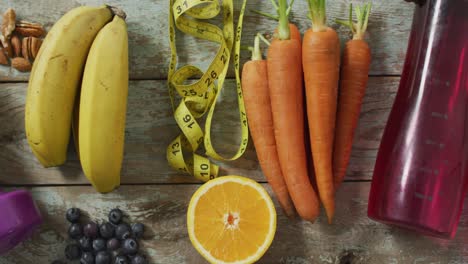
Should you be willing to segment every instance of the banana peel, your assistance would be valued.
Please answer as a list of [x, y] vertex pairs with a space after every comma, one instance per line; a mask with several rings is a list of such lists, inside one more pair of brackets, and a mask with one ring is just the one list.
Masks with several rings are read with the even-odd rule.
[[91, 47], [84, 70], [79, 108], [78, 145], [79, 155], [82, 167], [86, 176], [98, 192], [109, 192], [120, 185], [120, 173], [123, 159], [127, 100], [128, 92], [128, 42], [127, 27], [124, 19], [116, 15], [113, 20], [101, 29]]

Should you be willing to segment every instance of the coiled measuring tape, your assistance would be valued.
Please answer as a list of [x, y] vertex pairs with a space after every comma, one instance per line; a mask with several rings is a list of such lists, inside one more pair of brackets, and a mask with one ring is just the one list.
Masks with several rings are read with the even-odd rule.
[[[189, 173], [199, 180], [206, 181], [218, 177], [219, 167], [207, 158], [196, 153], [202, 142], [207, 156], [219, 160], [234, 160], [240, 157], [245, 151], [248, 141], [248, 129], [246, 113], [244, 105], [239, 72], [239, 64], [240, 45], [243, 17], [247, 0], [243, 0], [236, 30], [234, 33], [233, 6], [233, 0], [222, 0], [221, 7], [219, 0], [170, 0], [169, 13], [169, 32], [171, 52], [171, 59], [168, 74], [168, 85], [174, 117], [182, 133], [175, 138], [167, 148], [167, 160], [172, 168]], [[217, 153], [212, 144], [210, 131], [212, 123], [212, 119], [218, 97], [222, 89], [229, 65], [233, 58], [234, 64], [241, 130], [241, 143], [236, 153], [231, 157], [224, 157]], [[175, 27], [181, 31], [192, 36], [218, 43], [220, 46], [213, 60], [205, 72], [192, 65], [186, 65], [177, 69], [177, 56], [175, 34]], [[216, 17], [223, 8], [223, 29], [221, 30], [218, 26], [202, 21]], [[197, 120], [206, 115], [204, 133]], [[194, 83], [185, 84], [188, 79], [198, 78]], [[181, 102], [176, 103], [176, 94], [178, 94]]]

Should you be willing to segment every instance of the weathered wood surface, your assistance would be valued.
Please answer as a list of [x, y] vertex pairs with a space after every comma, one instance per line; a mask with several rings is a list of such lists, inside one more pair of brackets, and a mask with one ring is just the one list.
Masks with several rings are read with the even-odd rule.
[[[109, 0], [105, 4], [120, 6], [126, 11], [129, 34], [130, 48], [130, 73], [132, 79], [166, 79], [169, 60], [168, 25], [168, 0], [141, 0], [137, 1]], [[371, 68], [371, 75], [393, 75], [400, 74], [404, 58], [412, 15], [413, 5], [400, 0], [374, 0], [369, 29], [368, 40], [371, 44], [373, 61]], [[67, 11], [74, 7], [81, 5], [101, 5], [104, 1], [96, 0], [52, 1], [48, 0], [27, 1], [9, 0], [0, 0], [0, 12], [4, 12], [8, 6], [16, 9], [19, 18], [41, 22], [48, 29]], [[178, 51], [181, 64], [192, 63], [206, 69], [217, 48], [215, 44], [178, 34]], [[252, 45], [254, 35], [258, 32], [267, 33], [273, 31], [277, 23], [248, 11], [245, 17], [242, 45]], [[348, 5], [351, 0], [328, 0], [327, 8], [330, 25], [335, 28], [339, 28], [333, 19], [345, 17], [348, 13]], [[292, 21], [298, 24], [302, 33], [312, 24], [307, 17], [307, 1], [296, 1], [293, 8]], [[26, 81], [29, 75], [20, 73], [8, 67], [0, 66], [0, 81], [19, 80]], [[247, 10], [255, 9], [273, 13], [272, 5], [266, 0], [249, 0]], [[339, 31], [342, 42], [349, 39], [349, 31], [340, 27]], [[240, 9], [241, 1], [235, 0], [236, 11]], [[241, 55], [244, 61], [250, 56], [246, 52]], [[231, 70], [229, 76], [235, 76]]]
[[[186, 231], [185, 214], [190, 197], [199, 186], [197, 180], [168, 168], [164, 149], [178, 132], [171, 110], [164, 80], [167, 76], [169, 47], [167, 35], [168, 0], [108, 0], [107, 4], [120, 6], [127, 12], [130, 43], [130, 76], [134, 81], [130, 82], [129, 103], [127, 118], [125, 159], [122, 174], [122, 186], [114, 192], [104, 195], [96, 193], [90, 186], [80, 186], [88, 183], [82, 172], [71, 143], [68, 163], [59, 168], [43, 169], [31, 153], [24, 134], [24, 106], [28, 74], [21, 74], [8, 67], [0, 66], [0, 156], [0, 185], [29, 186], [45, 218], [43, 226], [32, 238], [5, 256], [0, 256], [0, 264], [47, 263], [62, 256], [67, 238], [64, 211], [73, 205], [82, 208], [95, 218], [102, 219], [111, 208], [118, 206], [130, 214], [132, 220], [144, 222], [150, 230], [143, 243], [152, 263], [205, 263], [191, 245]], [[468, 209], [464, 209], [456, 238], [450, 242], [424, 237], [374, 222], [366, 216], [369, 185], [370, 180], [381, 135], [398, 86], [399, 77], [372, 77], [367, 90], [355, 139], [346, 182], [337, 194], [337, 214], [335, 224], [328, 226], [323, 216], [314, 224], [286, 219], [278, 207], [278, 228], [275, 241], [260, 263], [445, 263], [455, 264], [468, 263]], [[400, 0], [373, 0], [373, 7], [367, 39], [372, 49], [371, 75], [399, 75], [402, 68], [414, 5]], [[0, 13], [8, 7], [16, 8], [19, 18], [43, 23], [48, 30], [67, 10], [80, 5], [99, 5], [104, 2], [98, 0], [36, 1], [0, 0]], [[236, 107], [233, 82], [229, 80], [217, 113], [214, 127], [215, 145], [223, 152], [232, 154], [238, 139], [237, 114], [231, 109]], [[178, 34], [178, 50], [181, 65], [192, 63], [206, 69], [217, 48], [215, 44]], [[243, 157], [233, 162], [216, 162], [222, 166], [222, 174], [236, 174], [248, 176], [260, 182], [265, 181], [257, 160], [252, 143]], [[276, 23], [248, 11], [245, 18], [242, 44], [250, 46], [255, 33], [271, 33]], [[335, 24], [332, 19], [347, 15], [349, 0], [327, 0], [329, 24], [338, 30], [343, 44], [350, 34]], [[291, 18], [303, 32], [311, 25], [306, 15], [308, 9], [306, 1], [296, 1]], [[257, 9], [272, 13], [271, 4], [266, 0], [249, 0], [247, 9]], [[236, 16], [242, 1], [235, 0]], [[240, 57], [245, 61], [249, 56], [245, 51]], [[234, 76], [231, 68], [229, 78]]]
[[[178, 133], [178, 128], [173, 118], [166, 86], [164, 81], [130, 81], [124, 165], [122, 173], [122, 183], [160, 183], [197, 182], [194, 178], [171, 169], [167, 164], [165, 152], [167, 146]], [[1, 177], [0, 183], [7, 184], [79, 184], [88, 183], [82, 172], [73, 148], [70, 149], [69, 161], [62, 167], [45, 169], [40, 165], [31, 152], [26, 140], [24, 130], [24, 107], [26, 91], [26, 83], [0, 84], [0, 158]], [[357, 132], [347, 179], [360, 180], [370, 179], [379, 142], [399, 81], [399, 77], [372, 77], [368, 87]], [[234, 84], [230, 79], [223, 93], [223, 100], [216, 109], [214, 129], [215, 146], [219, 146], [223, 153], [233, 153], [239, 140], [239, 134], [237, 114], [234, 110], [237, 106]], [[249, 148], [239, 160], [222, 164], [223, 174], [232, 174], [247, 175], [259, 181], [264, 181], [252, 143], [249, 143]]]
[[[315, 224], [297, 220], [292, 221], [286, 218], [277, 206], [278, 220], [276, 237], [271, 247], [259, 263], [299, 263], [303, 264], [334, 263], [347, 263], [351, 264], [366, 263], [427, 263], [460, 264], [468, 262], [468, 209], [463, 212], [460, 228], [454, 240], [450, 242], [424, 237], [372, 221], [366, 215], [369, 183], [345, 183], [337, 194], [337, 211], [334, 225], [328, 225], [323, 213]], [[142, 221], [149, 230], [143, 243], [152, 263], [206, 263], [190, 244], [186, 228], [186, 210], [190, 197], [199, 185], [164, 185], [160, 186], [131, 186], [121, 187], [118, 191], [105, 195], [98, 194], [90, 187], [38, 187], [31, 190], [45, 218], [45, 223], [32, 239], [27, 241], [5, 256], [0, 258], [0, 264], [47, 263], [58, 258], [63, 258], [63, 252], [67, 239], [67, 226], [64, 214], [66, 209], [73, 206], [81, 207], [94, 219], [103, 219], [110, 208], [119, 207], [129, 214], [132, 221]]]

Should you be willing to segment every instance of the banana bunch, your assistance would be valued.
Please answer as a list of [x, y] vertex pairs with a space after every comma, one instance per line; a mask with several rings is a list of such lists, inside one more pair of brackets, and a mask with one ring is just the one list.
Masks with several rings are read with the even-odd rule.
[[120, 173], [123, 157], [125, 123], [128, 88], [128, 39], [125, 15], [121, 10], [108, 6], [96, 7], [80, 6], [66, 13], [50, 30], [40, 49], [32, 69], [28, 87], [25, 112], [25, 127], [27, 139], [33, 153], [44, 167], [50, 167], [62, 165], [66, 161], [67, 151], [72, 123], [76, 147], [84, 173], [98, 192], [109, 192], [120, 185]]

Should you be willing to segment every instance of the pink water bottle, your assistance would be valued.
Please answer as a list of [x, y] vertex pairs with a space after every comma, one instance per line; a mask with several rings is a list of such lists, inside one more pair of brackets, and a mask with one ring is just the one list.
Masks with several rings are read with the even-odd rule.
[[374, 220], [414, 230], [424, 234], [445, 238], [452, 238], [455, 234], [467, 188], [468, 178], [468, 0], [429, 0], [417, 1], [405, 63], [399, 89], [383, 135], [374, 170], [368, 206], [368, 216]]

